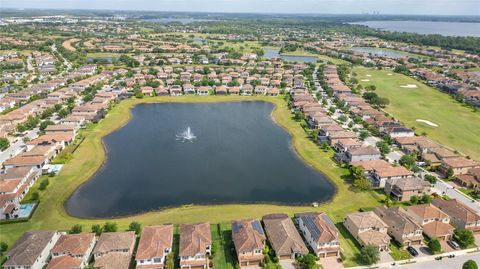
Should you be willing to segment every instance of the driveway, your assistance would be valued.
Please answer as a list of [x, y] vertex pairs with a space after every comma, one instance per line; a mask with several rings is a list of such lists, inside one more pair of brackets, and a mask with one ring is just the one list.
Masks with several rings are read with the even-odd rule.
[[279, 260], [279, 264], [281, 265], [282, 269], [295, 269], [295, 268], [294, 264], [293, 266], [294, 260], [290, 259], [281, 259], [283, 260]]
[[430, 256], [431, 254], [427, 246], [419, 245], [413, 245], [415, 246], [411, 246], [418, 252], [418, 256], [414, 257], [416, 258], [421, 257]]
[[475, 239], [475, 244], [480, 247], [480, 234], [476, 234], [474, 235]]
[[383, 251], [381, 251], [380, 254], [380, 259], [379, 263], [382, 263], [393, 262], [394, 260], [391, 256], [389, 252]]
[[330, 269], [340, 269], [344, 268], [344, 267], [340, 260], [336, 257], [329, 257], [325, 258], [320, 258], [320, 260], [316, 263], [319, 264], [323, 267], [321, 268]]
[[440, 242], [443, 252], [446, 253], [451, 252], [456, 250], [452, 248], [447, 242], [448, 241], [441, 240]]
[[394, 163], [396, 162], [398, 163], [401, 158], [404, 154], [399, 151], [393, 151], [389, 153], [386, 155], [387, 161], [388, 159], [390, 163]]

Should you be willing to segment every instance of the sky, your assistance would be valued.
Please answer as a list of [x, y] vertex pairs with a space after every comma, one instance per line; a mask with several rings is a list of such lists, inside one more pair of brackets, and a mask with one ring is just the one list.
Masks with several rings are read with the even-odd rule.
[[0, 0], [0, 7], [17, 8], [67, 9], [96, 9], [119, 10], [177, 11], [218, 12], [261, 13], [293, 13], [338, 14], [350, 14], [371, 13], [376, 10], [381, 14], [441, 15], [480, 15], [480, 0]]

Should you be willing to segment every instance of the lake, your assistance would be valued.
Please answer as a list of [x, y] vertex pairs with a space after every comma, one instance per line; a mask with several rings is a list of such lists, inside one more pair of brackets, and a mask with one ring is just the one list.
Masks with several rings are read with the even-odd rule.
[[438, 34], [448, 36], [473, 36], [480, 37], [480, 23], [452, 22], [445, 22], [423, 21], [364, 21], [362, 22], [356, 22], [351, 24], [364, 25], [372, 28], [376, 28], [389, 31], [408, 32], [423, 34]]
[[267, 48], [268, 49], [264, 49], [265, 53], [263, 57], [269, 59], [276, 58], [280, 58], [286, 61], [299, 62], [309, 62], [307, 63], [313, 62], [313, 63], [317, 62], [318, 58], [319, 57], [309, 56], [290, 56], [280, 55], [279, 53], [279, 49], [275, 49]]
[[154, 19], [143, 19], [142, 21], [148, 22], [161, 23], [168, 23], [177, 22], [183, 24], [188, 24], [196, 22], [206, 22], [217, 21], [219, 20], [211, 19], [204, 19], [186, 18], [158, 18]]
[[393, 58], [402, 58], [407, 56], [410, 57], [416, 57], [414, 56], [392, 50], [383, 49], [379, 48], [359, 47], [354, 47], [349, 49], [349, 50], [361, 53], [366, 53], [379, 56], [383, 56]]
[[[303, 205], [330, 200], [336, 191], [335, 186], [322, 174], [304, 163], [292, 149], [290, 134], [273, 122], [271, 115], [274, 105], [266, 102], [230, 102], [228, 103], [202, 103], [190, 104], [172, 103], [139, 105], [133, 108], [131, 121], [121, 128], [105, 137], [103, 141], [108, 154], [104, 165], [91, 179], [76, 190], [66, 203], [66, 211], [73, 216], [85, 218], [98, 218], [128, 215], [156, 209], [191, 204], [267, 203], [276, 204]], [[177, 135], [189, 127], [197, 139], [192, 142], [175, 140]]]

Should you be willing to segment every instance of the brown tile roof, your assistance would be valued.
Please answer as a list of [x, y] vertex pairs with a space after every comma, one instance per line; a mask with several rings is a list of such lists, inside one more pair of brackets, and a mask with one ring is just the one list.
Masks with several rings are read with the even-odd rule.
[[95, 239], [95, 235], [92, 233], [86, 233], [84, 234], [71, 234], [61, 235], [59, 239], [51, 251], [51, 253], [67, 253], [71, 255], [86, 255], [88, 250]]
[[263, 249], [264, 245], [265, 245], [266, 237], [260, 221], [256, 220], [241, 220], [237, 221], [232, 221], [232, 235], [237, 255], [243, 252], [251, 252], [256, 249]]
[[82, 261], [83, 260], [79, 258], [75, 258], [71, 256], [61, 256], [59, 257], [55, 257], [49, 262], [47, 267], [45, 268], [48, 269], [74, 269], [81, 268]]
[[128, 269], [130, 264], [131, 259], [131, 255], [129, 253], [117, 252], [113, 252], [102, 256], [95, 259], [94, 268], [107, 269]]
[[361, 146], [363, 147], [353, 148], [348, 150], [349, 154], [353, 156], [370, 155], [378, 155], [380, 154], [379, 150], [375, 147], [371, 146]]
[[480, 166], [480, 165], [478, 162], [461, 157], [453, 157], [455, 158], [451, 158], [443, 159], [442, 162], [444, 164], [448, 167], [457, 168], [466, 168], [470, 167], [474, 168]]
[[436, 198], [431, 203], [452, 217], [460, 219], [468, 223], [480, 221], [480, 215], [472, 209], [456, 199], [446, 200], [440, 198]]
[[7, 255], [10, 258], [4, 263], [4, 267], [20, 265], [32, 265], [50, 241], [54, 236], [56, 232], [54, 231], [30, 231], [23, 234], [21, 238], [17, 240], [17, 241], [10, 250]]
[[207, 221], [203, 223], [189, 224], [184, 224], [180, 225], [180, 256], [193, 256], [199, 253], [205, 254], [207, 246], [211, 245], [212, 241], [211, 236], [210, 225]]
[[128, 232], [120, 232], [102, 233], [98, 240], [98, 241], [93, 251], [94, 254], [101, 253], [107, 253], [113, 250], [122, 249], [130, 249], [131, 252], [136, 238], [135, 234], [132, 230]]
[[449, 216], [444, 212], [435, 206], [431, 204], [419, 204], [421, 205], [408, 206], [408, 211], [412, 212], [416, 215], [423, 219], [431, 219], [435, 218], [436, 219], [440, 219], [449, 218]]
[[375, 230], [370, 230], [368, 231], [362, 232], [358, 234], [358, 238], [365, 244], [363, 245], [373, 245], [375, 246], [388, 245], [390, 241], [390, 237], [385, 233], [380, 232]]
[[303, 241], [291, 219], [287, 215], [283, 214], [271, 214], [263, 217], [263, 221], [268, 238], [277, 256], [288, 256], [294, 253], [300, 253], [304, 255], [308, 254], [308, 249]]
[[439, 221], [433, 221], [423, 225], [423, 226], [425, 234], [426, 234], [430, 237], [438, 237], [453, 234], [454, 228], [452, 225]]
[[381, 160], [377, 160], [361, 161], [351, 162], [349, 165], [362, 167], [365, 171], [370, 171], [382, 169], [390, 167], [392, 167], [389, 163], [384, 160], [380, 159]]
[[373, 228], [371, 227], [380, 228], [388, 228], [388, 225], [383, 222], [374, 212], [370, 211], [368, 212], [357, 212], [349, 214], [347, 216], [351, 221], [353, 223], [359, 228], [362, 229]]
[[412, 233], [420, 229], [422, 229], [421, 225], [402, 208], [400, 207], [392, 207], [388, 208], [385, 206], [379, 206], [374, 209], [374, 211], [390, 228], [395, 227], [402, 231], [401, 232], [405, 234]]
[[146, 259], [150, 259], [154, 257], [162, 257], [166, 254], [164, 249], [172, 249], [173, 231], [173, 225], [159, 225], [157, 226], [148, 226], [143, 229], [139, 243], [136, 256], [136, 260]]
[[404, 167], [402, 166], [393, 167], [395, 166], [389, 166], [391, 167], [382, 167], [378, 169], [375, 169], [374, 172], [377, 176], [382, 177], [391, 177], [408, 176], [413, 175], [413, 172], [412, 172]]

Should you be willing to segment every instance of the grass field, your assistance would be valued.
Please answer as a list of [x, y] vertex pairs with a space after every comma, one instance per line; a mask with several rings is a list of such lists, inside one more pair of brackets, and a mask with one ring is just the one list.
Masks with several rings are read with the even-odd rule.
[[[273, 119], [291, 134], [293, 147], [302, 159], [328, 176], [337, 187], [337, 193], [332, 201], [321, 205], [317, 208], [306, 206], [285, 206], [261, 204], [249, 205], [215, 205], [203, 206], [197, 205], [187, 206], [146, 213], [134, 216], [118, 218], [110, 220], [118, 224], [120, 230], [126, 229], [129, 223], [134, 220], [140, 222], [143, 226], [147, 225], [167, 223], [188, 223], [202, 221], [208, 221], [212, 223], [229, 223], [232, 219], [259, 218], [265, 214], [283, 212], [291, 215], [297, 212], [314, 211], [324, 211], [336, 222], [338, 227], [346, 214], [357, 211], [361, 207], [371, 207], [379, 204], [384, 197], [374, 192], [355, 193], [349, 190], [345, 182], [349, 170], [337, 166], [332, 160], [333, 152], [324, 152], [309, 139], [299, 123], [294, 121], [286, 103], [281, 97], [272, 97], [210, 96], [206, 97], [196, 96], [184, 96], [180, 97], [153, 97], [141, 99], [128, 99], [113, 107], [109, 112], [106, 118], [96, 125], [88, 128], [81, 133], [85, 138], [73, 155], [72, 159], [66, 164], [59, 175], [50, 179], [50, 183], [45, 191], [40, 192], [40, 205], [29, 222], [0, 225], [0, 241], [5, 241], [11, 246], [25, 231], [39, 229], [49, 229], [66, 230], [76, 223], [84, 226], [84, 231], [89, 231], [92, 224], [103, 224], [106, 219], [79, 219], [68, 215], [63, 207], [64, 203], [76, 188], [91, 177], [104, 161], [106, 156], [102, 142], [102, 137], [123, 126], [131, 118], [130, 109], [140, 103], [177, 102], [217, 102], [251, 100], [259, 100], [271, 102], [276, 105], [273, 115]], [[345, 265], [356, 265], [353, 256], [358, 250], [355, 246], [354, 239], [342, 231], [341, 244], [347, 260]], [[222, 224], [222, 230], [229, 229]], [[222, 260], [230, 260], [227, 256]]]
[[[480, 112], [475, 112], [470, 108], [459, 103], [452, 98], [447, 94], [426, 85], [410, 77], [387, 70], [377, 70], [361, 67], [357, 67], [353, 70], [358, 74], [357, 78], [362, 85], [375, 85], [377, 88], [376, 92], [379, 96], [386, 97], [391, 101], [385, 110], [404, 123], [408, 127], [415, 127], [416, 132], [419, 134], [426, 131], [428, 137], [475, 159], [480, 160]], [[426, 124], [416, 121], [416, 119], [422, 119], [430, 121], [438, 125], [438, 127], [432, 127]], [[415, 84], [418, 88], [401, 88], [400, 85]], [[362, 82], [363, 79], [368, 79], [368, 82]], [[366, 75], [372, 75], [368, 78]]]

